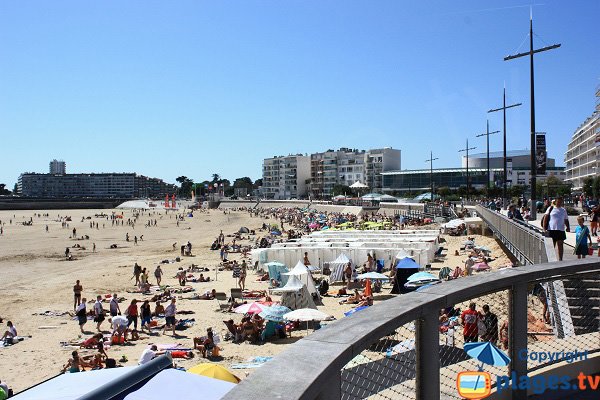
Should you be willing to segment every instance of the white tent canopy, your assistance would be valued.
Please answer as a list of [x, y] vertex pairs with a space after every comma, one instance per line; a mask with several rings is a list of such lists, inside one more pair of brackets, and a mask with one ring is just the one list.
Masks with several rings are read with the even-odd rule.
[[303, 263], [302, 261], [298, 261], [296, 265], [292, 270], [282, 275], [294, 276], [298, 278], [303, 284], [305, 284], [308, 290], [311, 295], [316, 294], [318, 295], [318, 292], [311, 274], [308, 269]]
[[350, 188], [357, 189], [361, 189], [368, 188], [368, 186], [364, 184], [359, 181], [357, 181], [351, 185]]
[[411, 254], [411, 253], [404, 249], [400, 249], [398, 253], [396, 254], [395, 258], [399, 260], [406, 258], [414, 258]]
[[286, 285], [280, 288], [272, 289], [273, 294], [274, 293], [295, 292], [296, 292], [300, 291], [304, 285], [299, 279], [296, 275], [289, 275], [288, 281], [287, 281]]

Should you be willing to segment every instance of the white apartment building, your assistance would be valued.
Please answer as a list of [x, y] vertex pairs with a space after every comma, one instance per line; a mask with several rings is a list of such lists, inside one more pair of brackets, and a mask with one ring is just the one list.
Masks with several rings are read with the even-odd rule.
[[337, 150], [329, 150], [311, 155], [311, 170], [310, 191], [313, 197], [331, 196], [334, 185], [342, 185], [349, 186], [358, 181], [367, 185], [374, 192], [381, 192], [383, 185], [381, 173], [394, 170], [399, 170], [401, 165], [400, 161], [401, 151], [390, 148], [364, 150], [341, 148]]
[[299, 155], [277, 156], [263, 160], [263, 178], [262, 193], [265, 198], [282, 200], [284, 199], [307, 197], [308, 182], [310, 179], [311, 161], [309, 156]]
[[586, 177], [596, 177], [600, 172], [600, 85], [596, 89], [596, 109], [574, 133], [565, 153], [566, 175], [565, 180], [572, 183], [574, 191], [583, 189], [583, 182]]
[[66, 173], [66, 164], [64, 161], [55, 159], [49, 162], [49, 173], [55, 175], [65, 175]]

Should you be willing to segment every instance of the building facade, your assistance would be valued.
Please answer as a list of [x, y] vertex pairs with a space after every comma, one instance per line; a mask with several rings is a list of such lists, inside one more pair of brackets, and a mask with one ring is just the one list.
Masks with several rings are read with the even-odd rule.
[[367, 185], [375, 192], [380, 192], [383, 187], [382, 172], [386, 171], [399, 170], [401, 166], [401, 154], [400, 150], [389, 148], [362, 150], [346, 148], [341, 148], [337, 150], [329, 150], [311, 155], [311, 173], [309, 190], [312, 197], [318, 198], [331, 196], [334, 186], [339, 185], [349, 186], [358, 181]]
[[[434, 169], [432, 174], [430, 169], [395, 171], [382, 172], [383, 193], [431, 191], [431, 179], [435, 188], [447, 187], [453, 190], [467, 186], [466, 157], [462, 157], [463, 168], [455, 168]], [[507, 186], [520, 185], [526, 186], [531, 184], [530, 154], [528, 150], [507, 151]], [[472, 188], [480, 189], [487, 187], [487, 153], [469, 155], [469, 181]], [[490, 152], [490, 185], [503, 186], [503, 152]], [[565, 167], [555, 167], [555, 159], [547, 158], [546, 174], [537, 176], [538, 181], [544, 181], [551, 176], [555, 176], [563, 182], [566, 178]]]
[[53, 174], [25, 173], [20, 175], [18, 182], [19, 194], [26, 197], [63, 198], [85, 197], [90, 198], [147, 198], [151, 197], [160, 198], [167, 194], [173, 194], [178, 190], [177, 186], [163, 182], [161, 179], [147, 177], [133, 173], [101, 173], [79, 174], [65, 174], [61, 175]]
[[49, 173], [52, 174], [58, 175], [62, 175], [66, 174], [66, 165], [65, 161], [53, 159], [49, 164]]
[[299, 155], [277, 156], [263, 160], [262, 189], [263, 196], [270, 199], [276, 199], [280, 200], [284, 199], [299, 198], [306, 197], [308, 193], [307, 188], [309, 183], [311, 170], [311, 157], [298, 154]]
[[596, 89], [596, 108], [590, 117], [586, 119], [582, 125], [575, 131], [565, 153], [566, 175], [566, 181], [571, 182], [574, 190], [581, 190], [583, 187], [584, 179], [588, 177], [596, 177], [600, 172], [600, 85]]

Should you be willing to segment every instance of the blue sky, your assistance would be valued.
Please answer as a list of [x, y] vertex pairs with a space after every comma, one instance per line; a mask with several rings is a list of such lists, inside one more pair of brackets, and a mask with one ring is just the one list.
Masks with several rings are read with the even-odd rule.
[[[215, 172], [230, 179], [243, 176], [260, 178], [262, 158], [343, 147], [366, 149], [387, 146], [402, 149], [402, 169], [426, 168], [430, 149], [438, 159], [433, 167], [457, 167], [465, 140], [485, 152], [485, 140], [474, 135], [484, 132], [488, 116], [491, 130], [502, 129], [502, 114], [487, 115], [486, 110], [502, 106], [502, 85], [506, 82], [509, 103], [522, 102], [523, 106], [508, 112], [508, 149], [521, 149], [529, 146], [529, 64], [527, 58], [504, 62], [503, 56], [528, 50], [529, 1], [250, 1], [103, 1], [99, 2], [3, 0], [0, 4], [0, 182], [12, 187], [21, 171], [46, 172], [51, 158], [65, 159], [69, 172], [136, 172], [173, 181], [182, 174], [201, 182]], [[600, 13], [600, 2], [580, 0], [566, 2], [541, 0], [533, 7], [535, 47], [561, 42], [562, 48], [536, 55], [536, 130], [547, 132], [548, 153], [562, 165], [567, 143], [576, 128], [593, 112], [595, 87], [600, 83], [600, 57], [597, 18]], [[502, 135], [493, 135], [490, 140], [491, 150], [501, 150]]]

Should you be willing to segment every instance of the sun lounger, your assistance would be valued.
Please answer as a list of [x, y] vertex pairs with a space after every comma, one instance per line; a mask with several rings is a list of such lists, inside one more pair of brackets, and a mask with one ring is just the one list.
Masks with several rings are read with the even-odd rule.
[[229, 306], [227, 302], [227, 296], [225, 292], [216, 292], [215, 294], [215, 298], [217, 301], [218, 302], [220, 311], [222, 311], [228, 308]]

